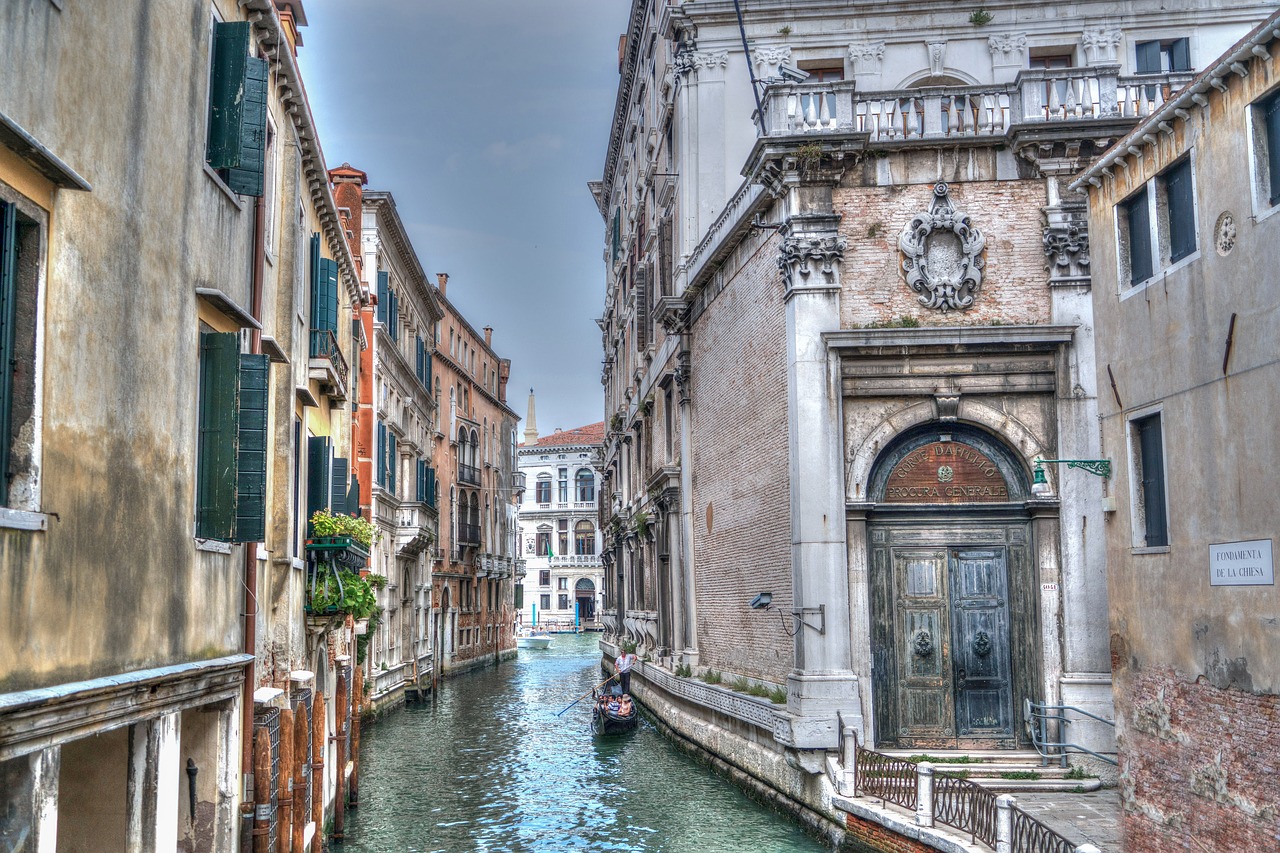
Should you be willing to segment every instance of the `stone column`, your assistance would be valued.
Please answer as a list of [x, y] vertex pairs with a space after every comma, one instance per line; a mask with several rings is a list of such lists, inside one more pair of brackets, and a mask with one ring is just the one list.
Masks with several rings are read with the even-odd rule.
[[130, 853], [156, 853], [175, 850], [178, 838], [178, 798], [181, 788], [179, 760], [180, 752], [180, 733], [179, 716], [176, 712], [132, 725], [129, 731], [129, 749], [127, 779], [127, 813], [126, 850]]
[[678, 230], [679, 240], [674, 287], [676, 294], [682, 293], [687, 284], [684, 261], [692, 252], [697, 243], [698, 179], [698, 148], [697, 76], [692, 73], [694, 69], [692, 48], [685, 42], [676, 54], [675, 62], [680, 81], [676, 101], [676, 120], [678, 124], [678, 159], [674, 167], [684, 176], [678, 185]]
[[829, 354], [821, 334], [840, 329], [840, 265], [846, 242], [838, 233], [839, 216], [833, 213], [832, 192], [839, 175], [816, 174], [820, 169], [802, 169], [798, 180], [789, 180], [780, 267], [785, 285], [792, 556], [795, 667], [788, 679], [788, 710], [794, 715], [791, 746], [801, 749], [833, 749], [839, 747], [839, 716], [860, 722], [856, 677], [851, 668], [849, 593], [846, 557], [841, 396], [837, 359]]
[[697, 219], [694, 231], [696, 235], [704, 234], [717, 217], [727, 199], [725, 154], [723, 143], [725, 136], [725, 76], [729, 56], [728, 51], [695, 52], [691, 59], [697, 71], [696, 111], [697, 117], [696, 138], [721, 143], [696, 152], [696, 171], [687, 171], [687, 182], [699, 184], [697, 203]]
[[681, 630], [683, 663], [697, 667], [699, 658], [696, 627], [697, 621], [695, 570], [693, 543], [692, 448], [691, 379], [690, 355], [686, 341], [677, 356], [676, 379], [678, 391], [681, 443], [680, 450], [680, 557], [681, 565], [679, 594], [681, 598], [679, 609], [681, 617], [678, 621]]

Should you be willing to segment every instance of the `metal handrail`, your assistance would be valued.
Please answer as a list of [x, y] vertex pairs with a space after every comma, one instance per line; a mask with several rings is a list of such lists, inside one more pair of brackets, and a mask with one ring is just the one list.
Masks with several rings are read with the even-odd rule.
[[[1076, 706], [1039, 703], [1024, 699], [1024, 718], [1031, 740], [1037, 751], [1045, 762], [1054, 757], [1058, 758], [1063, 766], [1066, 767], [1068, 750], [1073, 750], [1093, 756], [1114, 766], [1119, 766], [1116, 759], [1075, 743], [1067, 741], [1065, 737], [1065, 727], [1076, 721], [1066, 716], [1068, 711], [1077, 713], [1093, 720], [1111, 726], [1114, 730], [1115, 722], [1104, 718]], [[1049, 722], [1059, 722], [1062, 727], [1058, 742], [1049, 740]], [[1051, 755], [1049, 750], [1062, 750], [1057, 755]]]

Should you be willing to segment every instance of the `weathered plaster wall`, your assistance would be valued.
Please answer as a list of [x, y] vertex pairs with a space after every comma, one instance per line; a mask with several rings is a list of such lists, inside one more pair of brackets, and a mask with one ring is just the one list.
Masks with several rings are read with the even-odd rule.
[[[1274, 845], [1280, 822], [1274, 784], [1274, 756], [1280, 753], [1280, 648], [1275, 641], [1280, 602], [1275, 586], [1210, 586], [1209, 544], [1276, 537], [1276, 424], [1280, 419], [1280, 368], [1274, 345], [1280, 338], [1280, 305], [1272, 273], [1280, 262], [1276, 219], [1263, 198], [1254, 202], [1255, 164], [1248, 147], [1250, 105], [1275, 87], [1277, 62], [1246, 59], [1248, 77], [1226, 76], [1227, 93], [1210, 92], [1208, 107], [1192, 109], [1188, 120], [1171, 119], [1173, 134], [1155, 133], [1156, 142], [1090, 193], [1103, 445], [1118, 465], [1114, 481], [1117, 509], [1107, 526], [1112, 662], [1115, 674], [1127, 843], [1135, 850], [1173, 849], [1193, 837], [1216, 849], [1263, 849]], [[1191, 151], [1197, 212], [1197, 256], [1139, 290], [1119, 283], [1114, 206], [1187, 150]], [[1134, 534], [1134, 456], [1128, 421], [1158, 408], [1162, 420], [1170, 546], [1145, 549]], [[1224, 255], [1216, 250], [1216, 225], [1224, 212], [1234, 218], [1234, 246]], [[1228, 329], [1235, 316], [1233, 345], [1224, 371]]]
[[117, 3], [106, 17], [40, 3], [9, 4], [0, 15], [0, 54], [23, 57], [42, 73], [2, 76], [0, 99], [7, 113], [93, 184], [92, 193], [60, 192], [52, 232], [44, 323], [42, 510], [52, 513], [48, 534], [5, 532], [0, 571], [9, 580], [0, 596], [0, 686], [14, 689], [235, 652], [239, 638], [240, 561], [236, 555], [196, 552], [193, 535], [198, 355], [196, 286], [220, 289], [242, 305], [248, 305], [252, 212], [228, 195], [204, 169], [210, 18], [204, 3], [137, 2]]
[[794, 664], [792, 646], [776, 614], [751, 610], [748, 603], [760, 591], [772, 591], [774, 604], [783, 614], [791, 609], [791, 570], [785, 320], [782, 279], [776, 264], [776, 238], [759, 244], [693, 327], [692, 382], [694, 480], [692, 497], [699, 642], [703, 665], [782, 682]]

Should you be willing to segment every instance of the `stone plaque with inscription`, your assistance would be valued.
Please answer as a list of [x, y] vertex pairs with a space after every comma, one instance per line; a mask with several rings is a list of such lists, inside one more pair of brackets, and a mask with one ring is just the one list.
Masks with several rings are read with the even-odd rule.
[[930, 503], [937, 504], [1006, 502], [1010, 500], [1006, 481], [998, 466], [980, 451], [962, 441], [931, 442], [914, 450], [897, 463], [888, 478], [884, 500], [889, 503]]
[[1274, 571], [1271, 540], [1253, 540], [1209, 545], [1210, 586], [1263, 585], [1274, 585]]

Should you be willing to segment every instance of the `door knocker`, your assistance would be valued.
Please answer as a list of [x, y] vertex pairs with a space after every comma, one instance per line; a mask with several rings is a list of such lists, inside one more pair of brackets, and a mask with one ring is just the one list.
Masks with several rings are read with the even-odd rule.
[[990, 636], [984, 631], [979, 631], [975, 636], [972, 645], [973, 652], [979, 657], [984, 658], [989, 655], [992, 649], [992, 644]]
[[914, 635], [913, 642], [913, 649], [915, 654], [920, 657], [925, 658], [930, 657], [934, 650], [933, 642], [931, 634], [926, 630], [921, 629]]

